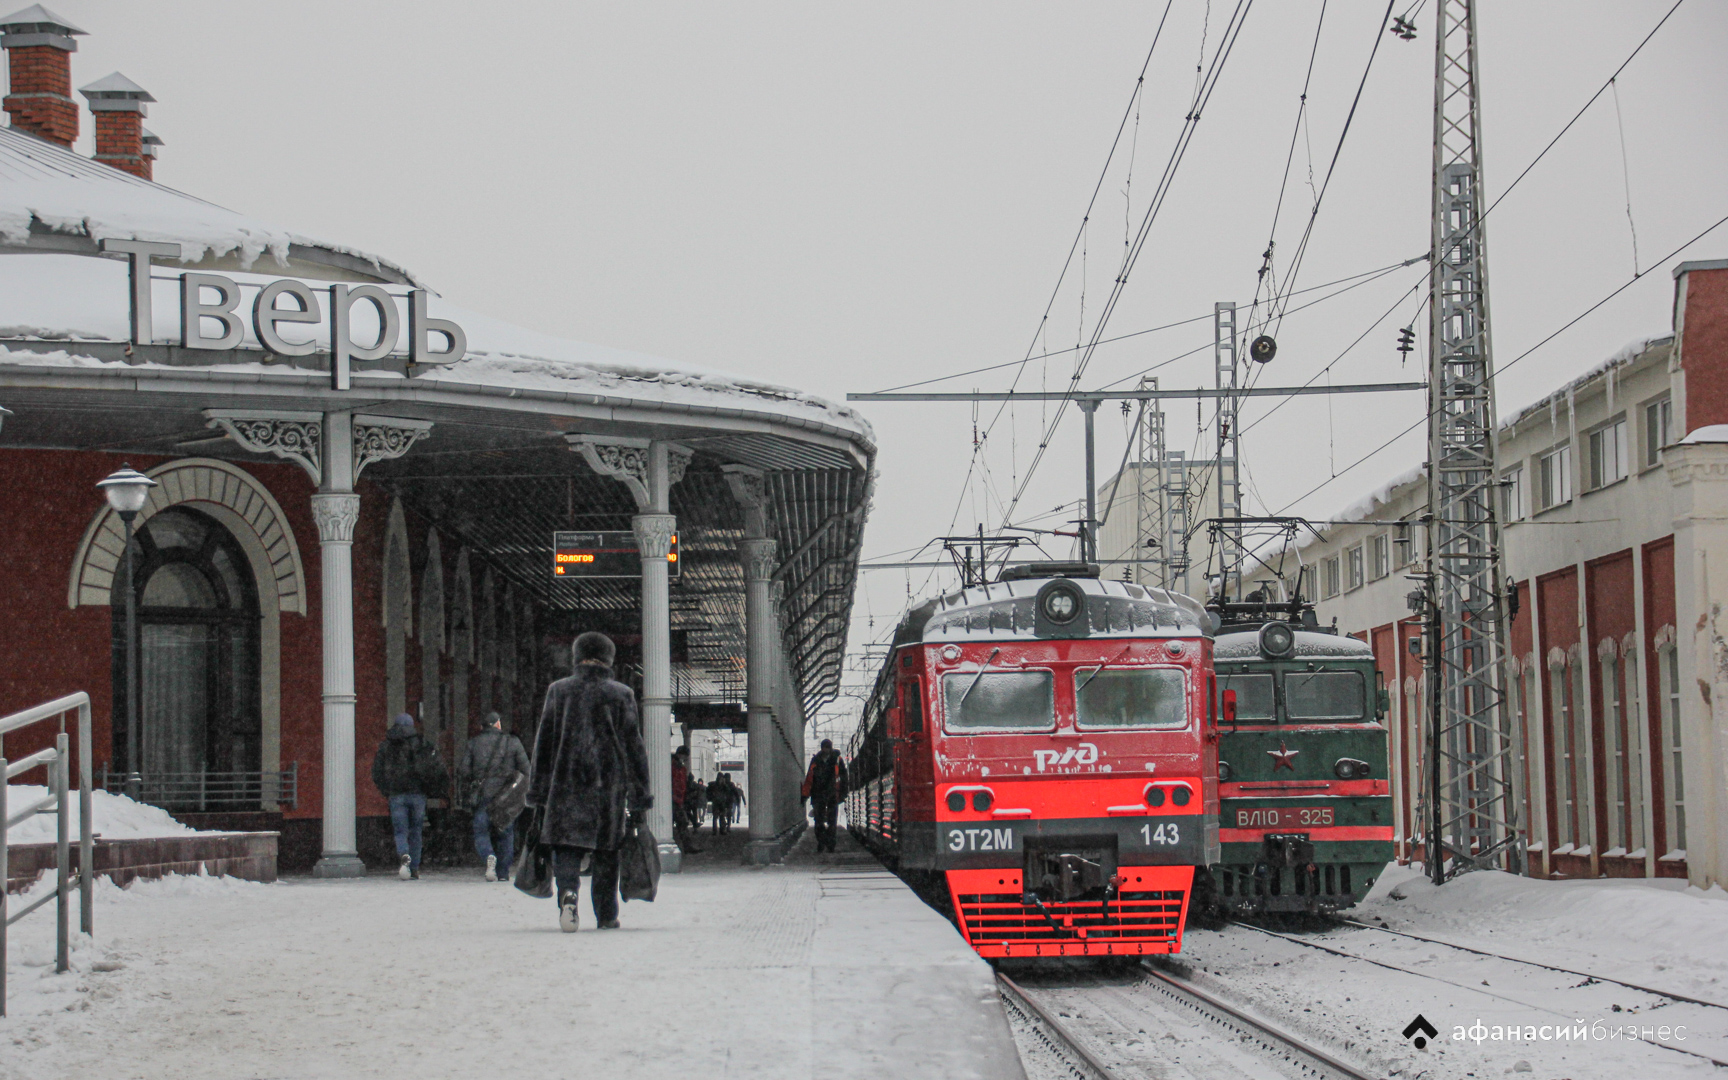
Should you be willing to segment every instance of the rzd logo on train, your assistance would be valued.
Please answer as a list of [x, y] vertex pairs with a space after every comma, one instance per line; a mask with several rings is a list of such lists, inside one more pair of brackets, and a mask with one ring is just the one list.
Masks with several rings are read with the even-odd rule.
[[1047, 766], [1065, 766], [1071, 763], [1082, 766], [1092, 765], [1096, 763], [1100, 755], [1097, 745], [1087, 742], [1082, 742], [1063, 751], [1047, 750], [1035, 750], [1034, 754], [1037, 770], [1041, 773], [1046, 771]]

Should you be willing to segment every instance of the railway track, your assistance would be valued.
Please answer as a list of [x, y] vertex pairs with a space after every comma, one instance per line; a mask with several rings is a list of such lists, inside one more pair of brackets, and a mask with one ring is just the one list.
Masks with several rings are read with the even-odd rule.
[[1371, 1080], [1372, 1076], [1296, 1035], [1194, 986], [1176, 974], [1143, 964], [1132, 995], [1092, 978], [1088, 985], [1060, 987], [1061, 992], [1074, 995], [1109, 1018], [1115, 1028], [1085, 1034], [1076, 1023], [1063, 1023], [1061, 1008], [1044, 999], [1054, 990], [1028, 989], [998, 971], [998, 988], [1011, 1014], [1017, 1015], [1039, 1041], [1075, 1080], [1114, 1080], [1129, 1075], [1144, 1075], [1145, 1061], [1114, 1065], [1124, 1054], [1124, 1049], [1148, 1044], [1134, 1036], [1149, 1033], [1149, 1029], [1199, 1028], [1210, 1037], [1209, 1044], [1190, 1054], [1166, 1053], [1159, 1075], [1189, 1076], [1199, 1080], [1251, 1077], [1285, 1077], [1306, 1080]]

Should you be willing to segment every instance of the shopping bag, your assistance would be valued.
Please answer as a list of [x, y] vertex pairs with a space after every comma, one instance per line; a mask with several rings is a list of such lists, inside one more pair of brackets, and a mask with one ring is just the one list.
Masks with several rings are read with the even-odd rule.
[[619, 857], [619, 894], [623, 900], [645, 900], [651, 902], [655, 899], [661, 870], [656, 840], [646, 825], [633, 824], [628, 827], [621, 846]]
[[542, 899], [551, 897], [554, 891], [550, 847], [541, 842], [544, 819], [544, 808], [535, 807], [512, 873], [512, 880], [516, 888], [533, 897]]

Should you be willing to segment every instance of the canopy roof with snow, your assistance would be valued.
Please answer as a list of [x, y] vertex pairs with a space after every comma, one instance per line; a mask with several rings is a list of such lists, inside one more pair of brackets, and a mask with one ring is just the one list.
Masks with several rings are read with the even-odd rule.
[[[375, 360], [354, 362], [350, 389], [332, 389], [329, 324], [281, 325], [284, 338], [311, 351], [287, 357], [264, 348], [249, 317], [238, 346], [218, 351], [182, 347], [179, 279], [187, 272], [219, 274], [238, 285], [246, 314], [259, 287], [292, 278], [324, 298], [339, 284], [382, 288], [407, 320], [410, 293], [424, 288], [404, 267], [376, 255], [309, 237], [108, 167], [18, 131], [0, 128], [0, 404], [12, 410], [0, 432], [0, 445], [266, 460], [211, 430], [206, 409], [347, 410], [433, 423], [430, 434], [403, 457], [370, 465], [365, 477], [456, 534], [540, 603], [554, 610], [634, 609], [635, 582], [554, 580], [547, 572], [553, 530], [626, 529], [637, 508], [624, 485], [592, 472], [565, 436], [580, 434], [673, 440], [695, 453], [671, 500], [681, 533], [682, 581], [674, 593], [673, 627], [690, 635], [684, 686], [692, 697], [723, 697], [718, 685], [742, 668], [742, 572], [735, 549], [745, 524], [726, 466], [761, 472], [771, 533], [779, 543], [786, 653], [807, 707], [829, 699], [836, 690], [875, 451], [872, 430], [859, 414], [798, 390], [654, 357], [552, 337], [457, 308], [426, 292], [426, 315], [461, 326], [467, 349], [454, 363], [411, 364], [406, 343]], [[104, 240], [178, 244], [179, 260], [157, 258], [150, 289], [154, 332], [133, 342], [127, 261], [102, 249]], [[355, 307], [354, 340], [376, 340], [378, 316], [364, 302]]]

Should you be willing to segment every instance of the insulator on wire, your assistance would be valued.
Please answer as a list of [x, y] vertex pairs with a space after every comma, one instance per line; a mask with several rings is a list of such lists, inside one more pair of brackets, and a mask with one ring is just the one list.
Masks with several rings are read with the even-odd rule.
[[1408, 326], [1399, 330], [1399, 338], [1397, 349], [1398, 353], [1407, 355], [1413, 351], [1415, 336], [1413, 326]]
[[1417, 28], [1412, 21], [1403, 16], [1398, 16], [1393, 19], [1389, 32], [1406, 41], [1415, 39], [1417, 35]]
[[1267, 363], [1275, 357], [1277, 349], [1277, 344], [1271, 336], [1263, 334], [1255, 338], [1250, 344], [1249, 353], [1251, 359], [1262, 364]]

